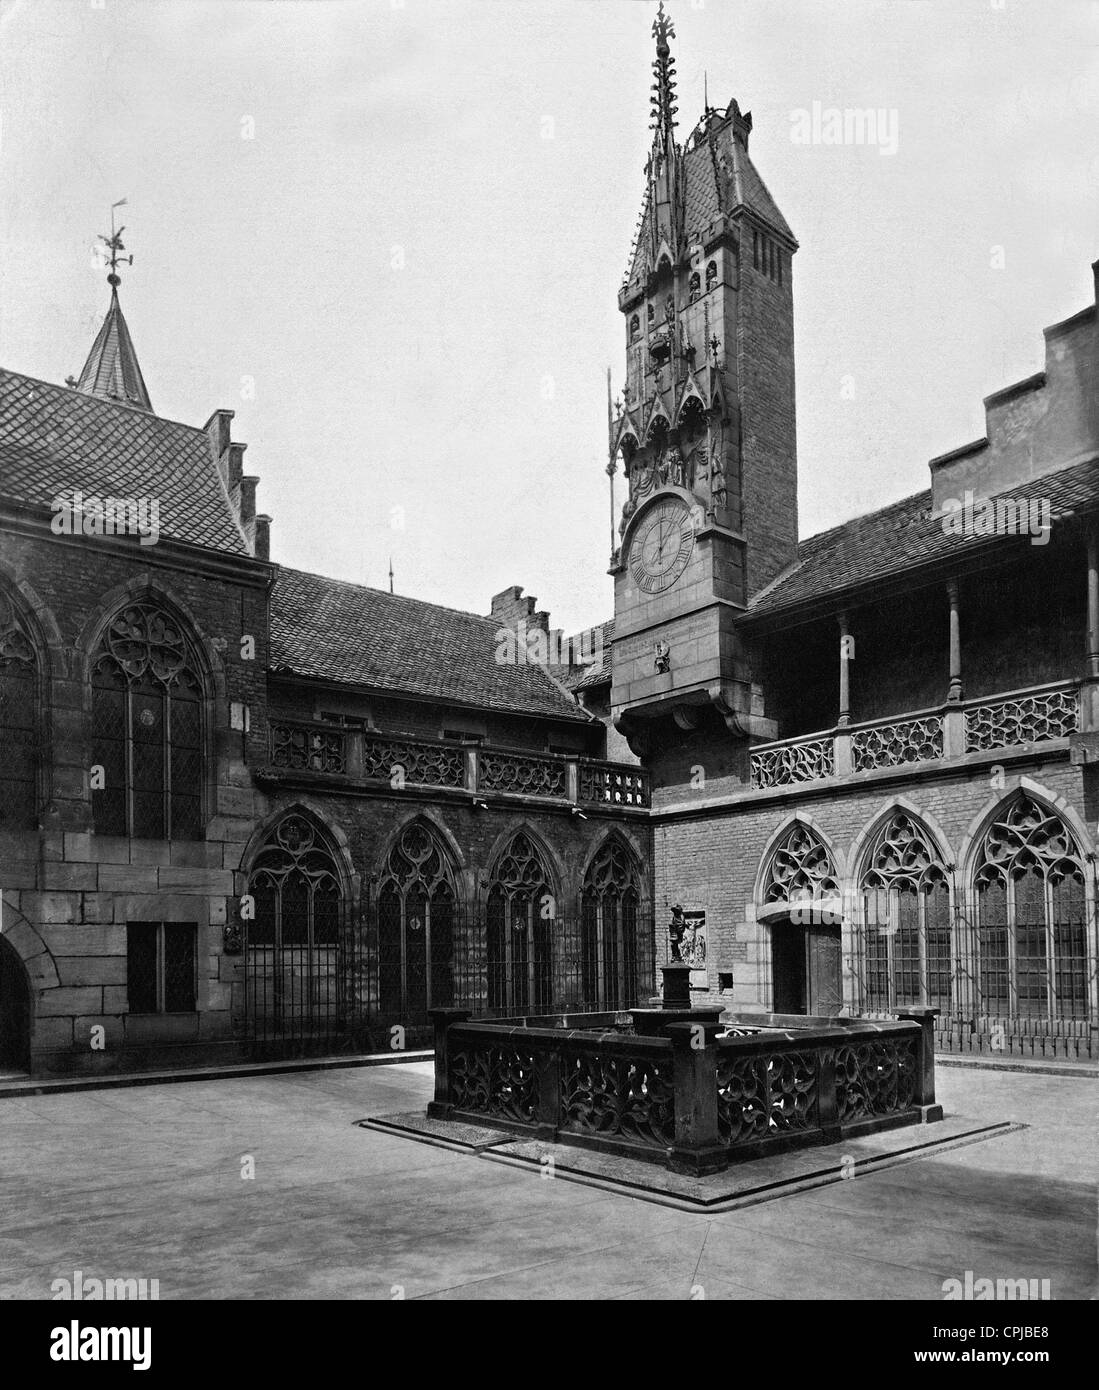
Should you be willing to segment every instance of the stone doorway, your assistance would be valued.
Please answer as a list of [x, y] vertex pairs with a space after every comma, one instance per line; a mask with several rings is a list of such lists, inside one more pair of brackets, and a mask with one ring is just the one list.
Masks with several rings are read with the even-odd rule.
[[31, 1012], [29, 983], [21, 960], [8, 942], [0, 936], [0, 1072], [28, 1072], [30, 1068], [30, 1026]]

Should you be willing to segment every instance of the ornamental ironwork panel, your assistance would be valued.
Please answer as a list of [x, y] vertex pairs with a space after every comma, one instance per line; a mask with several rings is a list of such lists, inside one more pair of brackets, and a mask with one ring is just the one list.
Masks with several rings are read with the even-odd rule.
[[750, 758], [752, 787], [761, 789], [804, 782], [834, 776], [834, 762], [833, 739], [829, 737], [801, 741], [752, 752]]
[[614, 1137], [665, 1150], [675, 1140], [675, 1103], [672, 1059], [584, 1052], [561, 1055], [561, 1104], [560, 1127], [576, 1133]]
[[578, 795], [581, 803], [622, 805], [640, 807], [647, 807], [650, 803], [648, 776], [642, 769], [616, 764], [581, 761], [579, 765], [579, 782]]
[[341, 774], [346, 771], [345, 733], [341, 729], [283, 722], [271, 723], [271, 759], [275, 767], [316, 772]]
[[462, 747], [367, 735], [364, 740], [363, 767], [367, 780], [382, 780], [399, 786], [404, 784], [462, 788], [466, 779], [466, 755]]
[[453, 865], [448, 851], [432, 825], [418, 818], [405, 827], [388, 854], [378, 890], [379, 1006], [382, 1015], [410, 1024], [427, 1024], [427, 1009], [452, 1006], [454, 999], [454, 932], [456, 903]]
[[924, 718], [894, 722], [855, 731], [851, 737], [852, 764], [855, 772], [939, 759], [943, 756], [943, 721], [941, 716], [930, 716]]
[[453, 1045], [448, 1061], [450, 1101], [458, 1110], [508, 1119], [521, 1123], [533, 1123], [537, 1105], [537, 1079], [534, 1056], [531, 1052], [509, 1047], [478, 1045], [469, 1041]]
[[915, 1040], [910, 1037], [838, 1046], [835, 1053], [835, 1070], [838, 1120], [841, 1124], [859, 1119], [886, 1116], [902, 1112], [912, 1107], [915, 1095], [917, 1067]]
[[966, 750], [971, 751], [1013, 746], [1064, 738], [1078, 730], [1078, 702], [1075, 690], [1057, 690], [1020, 696], [1012, 699], [983, 704], [966, 710]]
[[818, 1126], [819, 1059], [814, 1053], [791, 1052], [746, 1056], [731, 1048], [721, 1048], [717, 1059], [718, 1127], [723, 1142], [730, 1146], [774, 1138], [787, 1133], [812, 1130]]
[[480, 757], [479, 785], [482, 790], [565, 798], [568, 794], [566, 763], [553, 758], [488, 750], [482, 750]]

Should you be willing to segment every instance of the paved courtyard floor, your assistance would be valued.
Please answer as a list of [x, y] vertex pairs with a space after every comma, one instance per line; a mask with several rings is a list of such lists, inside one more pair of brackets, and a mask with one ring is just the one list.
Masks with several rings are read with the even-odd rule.
[[937, 1083], [944, 1109], [978, 1123], [1013, 1120], [1028, 1127], [1000, 1137], [722, 1215], [683, 1212], [355, 1126], [359, 1118], [425, 1106], [431, 1092], [431, 1064], [408, 1064], [0, 1099], [0, 1299], [49, 1299], [52, 1280], [74, 1276], [158, 1278], [161, 1299], [362, 1298], [939, 1299], [946, 1278], [1049, 1278], [1054, 1299], [1096, 1298], [1099, 1231], [1099, 1083], [1091, 1079], [943, 1067]]

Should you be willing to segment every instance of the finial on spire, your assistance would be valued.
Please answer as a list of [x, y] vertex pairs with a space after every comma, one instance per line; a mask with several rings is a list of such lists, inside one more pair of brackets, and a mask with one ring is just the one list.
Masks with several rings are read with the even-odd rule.
[[652, 127], [656, 143], [666, 143], [672, 139], [675, 126], [676, 104], [675, 72], [669, 41], [676, 36], [673, 21], [664, 13], [663, 0], [660, 0], [658, 13], [651, 30], [656, 42], [656, 57], [652, 66], [654, 78], [651, 101], [653, 122]]
[[126, 257], [121, 254], [125, 249], [121, 237], [125, 227], [115, 228], [115, 209], [126, 204], [128, 200], [124, 198], [111, 205], [112, 230], [109, 237], [101, 234], [98, 239], [104, 243], [108, 253], [108, 263], [111, 272], [108, 276], [108, 282], [115, 291], [121, 282], [117, 272], [118, 264], [133, 264], [133, 256]]
[[394, 572], [392, 562], [392, 557], [390, 557], [389, 564], [389, 570], [388, 574], [389, 580], [389, 590], [390, 594], [394, 594]]

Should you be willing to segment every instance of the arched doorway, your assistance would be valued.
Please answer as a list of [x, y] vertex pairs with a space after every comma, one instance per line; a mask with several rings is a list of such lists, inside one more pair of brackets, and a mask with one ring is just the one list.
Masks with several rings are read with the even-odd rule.
[[0, 936], [0, 1072], [30, 1071], [30, 1029], [31, 1007], [29, 983], [22, 962], [11, 945]]

